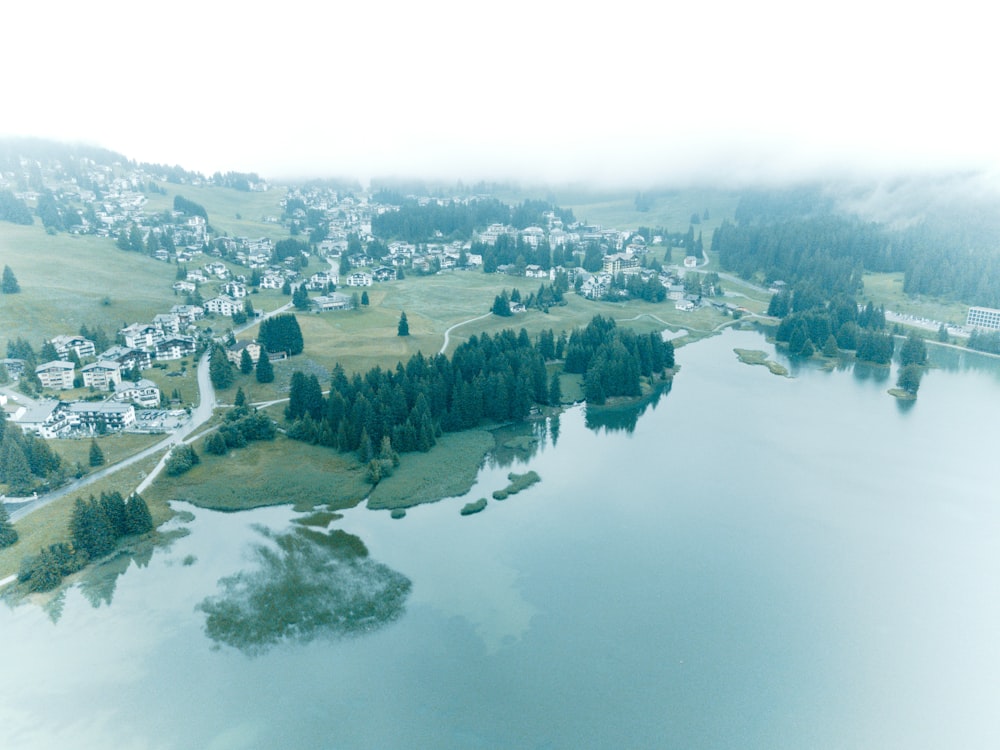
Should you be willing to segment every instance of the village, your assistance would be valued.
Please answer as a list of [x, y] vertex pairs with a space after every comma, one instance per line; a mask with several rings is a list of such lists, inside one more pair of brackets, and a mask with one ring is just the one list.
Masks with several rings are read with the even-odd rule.
[[[90, 436], [120, 431], [162, 432], [180, 423], [190, 408], [143, 373], [179, 362], [181, 369], [168, 374], [186, 376], [188, 363], [214, 341], [225, 345], [228, 359], [238, 366], [245, 350], [255, 365], [262, 349], [253, 339], [237, 340], [234, 333], [252, 324], [262, 313], [253, 306], [254, 295], [269, 289], [292, 297], [299, 312], [325, 313], [350, 310], [367, 303], [366, 287], [415, 275], [484, 270], [484, 255], [501, 245], [521, 247], [535, 262], [497, 263], [490, 271], [530, 281], [554, 282], [560, 275], [576, 293], [590, 300], [623, 300], [640, 295], [651, 301], [672, 303], [677, 311], [691, 311], [707, 303], [737, 317], [741, 308], [723, 300], [718, 274], [687, 273], [702, 263], [693, 235], [662, 236], [564, 221], [554, 210], [542, 213], [542, 226], [517, 227], [495, 221], [466, 240], [439, 237], [433, 242], [382, 241], [373, 231], [373, 220], [400, 208], [330, 187], [290, 188], [280, 203], [283, 215], [262, 217], [292, 234], [293, 252], [277, 252], [284, 240], [217, 235], [202, 208], [189, 201], [175, 201], [176, 210], [150, 214], [144, 191], [157, 190], [157, 182], [169, 177], [147, 167], [120, 169], [81, 160], [68, 175], [51, 166], [40, 178], [46, 188], [17, 191], [16, 198], [55, 207], [49, 220], [67, 232], [116, 238], [120, 250], [141, 252], [178, 268], [172, 292], [184, 300], [144, 321], [136, 321], [117, 330], [114, 342], [99, 351], [95, 341], [80, 333], [60, 332], [46, 341], [37, 364], [13, 355], [1, 360], [10, 381], [32, 376], [41, 398], [35, 400], [9, 391], [4, 408], [9, 418], [24, 430], [45, 437]], [[481, 196], [415, 200], [422, 206], [474, 203]], [[667, 261], [674, 247], [684, 253], [681, 265], [659, 263], [653, 253]], [[311, 258], [323, 260], [329, 268], [305, 274]], [[205, 178], [182, 173], [179, 182], [197, 185]], [[265, 181], [247, 181], [248, 190], [268, 191]], [[524, 306], [514, 300], [510, 313], [524, 312]]]

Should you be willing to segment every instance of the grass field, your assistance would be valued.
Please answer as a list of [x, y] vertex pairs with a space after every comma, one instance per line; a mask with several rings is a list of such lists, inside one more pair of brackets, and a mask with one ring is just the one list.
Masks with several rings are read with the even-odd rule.
[[[126, 433], [102, 435], [95, 439], [105, 458], [105, 465], [111, 465], [140, 451], [163, 439], [164, 435], [146, 435]], [[89, 457], [91, 438], [81, 439], [56, 439], [48, 441], [51, 448], [59, 454], [71, 475], [71, 468], [78, 462], [89, 471]]]
[[167, 191], [167, 195], [147, 194], [148, 201], [144, 209], [150, 214], [173, 209], [174, 195], [180, 195], [203, 206], [208, 214], [208, 222], [218, 233], [251, 238], [268, 237], [276, 241], [290, 236], [282, 225], [263, 221], [265, 217], [280, 217], [282, 212], [280, 204], [287, 191], [283, 188], [274, 188], [266, 192], [245, 192], [227, 188], [178, 185], [167, 183], [157, 183]]
[[[495, 333], [507, 328], [524, 329], [533, 337], [542, 330], [552, 328], [556, 333], [585, 325], [597, 314], [613, 318], [620, 324], [643, 333], [662, 330], [665, 326], [706, 334], [728, 319], [711, 308], [688, 313], [677, 311], [671, 302], [656, 304], [639, 301], [619, 303], [592, 302], [572, 293], [567, 295], [567, 305], [550, 309], [548, 313], [532, 310], [507, 318], [490, 315], [480, 320], [471, 320], [485, 314], [500, 290], [518, 287], [524, 295], [537, 289], [538, 281], [505, 276], [489, 275], [474, 271], [411, 279], [369, 287], [370, 305], [351, 311], [297, 314], [305, 343], [304, 354], [285, 363], [276, 364], [276, 384], [282, 381], [281, 370], [307, 369], [305, 361], [328, 372], [338, 362], [349, 372], [364, 372], [373, 367], [393, 368], [397, 362], [407, 360], [420, 350], [426, 356], [436, 355], [444, 343], [445, 331], [455, 324], [470, 321], [451, 332], [448, 353], [471, 336], [485, 332]], [[399, 338], [397, 330], [400, 314], [404, 310], [407, 316], [411, 336]], [[255, 400], [262, 400], [271, 392], [276, 399], [284, 391], [256, 388]], [[252, 328], [239, 338], [253, 335]]]
[[864, 288], [863, 297], [865, 301], [871, 300], [878, 304], [884, 304], [887, 310], [957, 325], [964, 325], [967, 318], [969, 305], [955, 302], [947, 302], [921, 296], [908, 296], [903, 291], [903, 273], [865, 273], [864, 278]]
[[157, 312], [164, 312], [178, 302], [172, 291], [176, 267], [139, 254], [120, 251], [111, 239], [61, 234], [50, 236], [39, 225], [27, 227], [0, 221], [0, 260], [15, 272], [22, 292], [12, 295], [0, 295], [0, 351], [5, 352], [7, 341], [18, 336], [26, 338], [37, 350], [44, 341], [56, 335], [77, 333], [82, 325], [103, 327], [111, 339], [119, 328], [133, 322], [150, 320]]

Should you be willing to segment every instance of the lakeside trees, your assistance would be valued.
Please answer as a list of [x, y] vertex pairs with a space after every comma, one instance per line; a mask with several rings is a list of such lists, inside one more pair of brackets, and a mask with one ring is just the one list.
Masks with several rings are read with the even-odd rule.
[[93, 495], [86, 501], [79, 497], [75, 502], [68, 531], [69, 541], [49, 545], [36, 555], [23, 559], [18, 574], [18, 582], [25, 585], [29, 591], [48, 591], [58, 585], [64, 576], [81, 570], [89, 561], [98, 560], [114, 551], [121, 539], [131, 536], [145, 534], [153, 529], [153, 520], [147, 504], [138, 494], [134, 494], [126, 501], [119, 492], [103, 493], [96, 500]]
[[324, 400], [316, 376], [293, 373], [286, 414], [289, 437], [357, 454], [362, 461], [383, 460], [388, 451], [402, 453], [430, 450], [441, 433], [473, 428], [485, 422], [517, 421], [526, 418], [534, 404], [559, 403], [563, 397], [557, 371], [550, 377], [545, 361], [559, 349], [566, 350], [566, 372], [580, 372], [594, 385], [594, 397], [599, 404], [614, 396], [636, 396], [641, 392], [640, 378], [659, 375], [674, 363], [672, 345], [657, 334], [639, 335], [627, 329], [618, 330], [613, 320], [597, 317], [586, 327], [567, 337], [562, 333], [558, 346], [552, 330], [532, 341], [524, 329], [517, 333], [511, 329], [474, 336], [457, 348], [450, 359], [441, 353], [429, 358], [419, 353], [390, 371], [377, 367], [349, 378], [338, 364], [332, 373], [329, 394]]

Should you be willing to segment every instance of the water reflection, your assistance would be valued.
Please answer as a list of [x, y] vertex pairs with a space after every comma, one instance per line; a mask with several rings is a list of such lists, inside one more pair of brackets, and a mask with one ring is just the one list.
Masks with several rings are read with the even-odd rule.
[[585, 411], [585, 424], [587, 428], [595, 432], [608, 432], [623, 431], [631, 434], [635, 429], [639, 419], [650, 407], [655, 408], [661, 398], [670, 392], [673, 381], [666, 381], [662, 384], [657, 386], [649, 396], [637, 401], [632, 401], [619, 405], [592, 407], [588, 405]]
[[80, 573], [64, 580], [54, 591], [27, 597], [28, 591], [23, 585], [13, 586], [5, 592], [4, 599], [13, 606], [28, 602], [37, 602], [55, 625], [61, 618], [65, 604], [67, 590], [77, 585], [84, 598], [96, 609], [104, 605], [111, 606], [119, 577], [126, 573], [133, 563], [139, 568], [147, 568], [156, 549], [168, 549], [176, 539], [189, 533], [186, 529], [176, 529], [168, 532], [161, 532], [145, 537], [131, 540], [111, 556], [95, 564], [87, 566]]
[[367, 549], [360, 538], [339, 530], [328, 533], [302, 528], [281, 535], [259, 525], [255, 529], [268, 543], [254, 545], [253, 556], [258, 565], [257, 569], [243, 571], [218, 581], [223, 593], [206, 598], [197, 607], [206, 614], [205, 631], [215, 643], [232, 646], [250, 655], [262, 653], [279, 643], [287, 641], [308, 642], [321, 635], [334, 636], [359, 635], [376, 629], [400, 617], [411, 588], [411, 581], [401, 574], [369, 558]]
[[872, 380], [876, 383], [883, 383], [889, 380], [891, 372], [891, 368], [886, 365], [880, 365], [859, 361], [855, 361], [853, 371], [854, 378], [860, 381]]

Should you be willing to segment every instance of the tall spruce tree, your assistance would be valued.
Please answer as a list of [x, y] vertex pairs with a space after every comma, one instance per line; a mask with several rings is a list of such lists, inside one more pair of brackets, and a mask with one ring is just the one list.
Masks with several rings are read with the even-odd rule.
[[221, 346], [215, 346], [211, 355], [209, 369], [210, 379], [214, 387], [220, 389], [225, 389], [232, 385], [234, 378], [231, 364], [227, 358], [225, 352]]
[[410, 336], [408, 322], [405, 311], [401, 313], [397, 329], [397, 335], [402, 337], [403, 336]]
[[89, 455], [89, 465], [92, 467], [102, 466], [105, 462], [105, 457], [100, 447], [96, 441], [96, 439], [92, 439], [90, 444]]
[[33, 481], [29, 463], [20, 442], [10, 435], [6, 435], [0, 450], [0, 476], [7, 485], [10, 494], [15, 495], [27, 494], [31, 489]]
[[274, 381], [274, 370], [267, 353], [262, 351], [258, 359], [255, 372], [256, 380], [261, 383], [269, 383]]
[[9, 265], [5, 265], [3, 270], [2, 279], [0, 282], [0, 293], [7, 294], [14, 294], [20, 292], [20, 288], [16, 277]]
[[153, 529], [153, 520], [147, 504], [141, 496], [136, 493], [131, 496], [126, 505], [126, 524], [127, 534], [131, 535], [147, 533]]
[[10, 520], [9, 514], [4, 504], [0, 502], [0, 549], [8, 547], [17, 542], [18, 538], [18, 534]]

